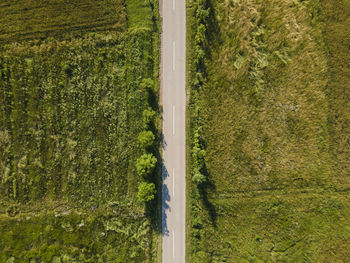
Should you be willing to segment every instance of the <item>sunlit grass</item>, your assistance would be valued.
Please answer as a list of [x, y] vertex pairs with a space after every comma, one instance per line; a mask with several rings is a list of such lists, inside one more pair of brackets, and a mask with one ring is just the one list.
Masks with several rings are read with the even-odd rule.
[[[143, 111], [150, 108], [150, 95], [142, 83], [147, 79], [150, 84], [158, 68], [156, 55], [158, 30], [153, 25], [157, 19], [154, 15], [151, 4], [155, 5], [156, 1], [149, 2], [132, 0], [72, 1], [57, 0], [51, 1], [6, 1], [0, 4], [0, 211], [0, 262], [150, 262], [156, 260], [155, 213], [150, 216], [143, 203], [137, 201], [137, 188], [143, 177], [137, 174], [135, 162], [144, 152], [138, 141], [138, 136], [144, 129]], [[158, 117], [155, 110], [151, 125], [156, 135], [155, 121]], [[155, 85], [150, 88], [154, 98], [158, 91]], [[157, 147], [158, 135], [152, 149]], [[155, 181], [153, 173], [150, 178]]]
[[201, 110], [201, 120], [207, 155], [205, 161], [210, 181], [207, 188], [208, 200], [204, 199], [193, 218], [193, 240], [199, 239], [199, 243], [193, 242], [192, 262], [332, 262], [331, 254], [335, 259], [347, 261], [349, 246], [348, 199], [349, 180], [347, 176], [349, 168], [348, 112], [349, 50], [347, 39], [349, 24], [349, 5], [344, 1], [262, 1], [247, 0], [237, 1], [211, 1], [212, 15], [208, 29], [208, 49], [206, 57], [207, 80], [200, 89], [199, 102], [195, 101]]

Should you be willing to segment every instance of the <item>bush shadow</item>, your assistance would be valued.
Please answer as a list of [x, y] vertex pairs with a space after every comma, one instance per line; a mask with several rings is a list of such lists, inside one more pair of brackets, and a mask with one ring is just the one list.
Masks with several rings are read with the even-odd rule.
[[199, 192], [202, 198], [203, 203], [209, 214], [209, 217], [212, 225], [216, 228], [217, 213], [215, 207], [209, 199], [208, 192], [209, 191], [215, 191], [216, 189], [215, 185], [210, 179], [210, 177], [206, 169], [206, 167], [203, 172], [204, 175], [208, 178], [207, 181], [199, 186], [198, 187]]
[[169, 236], [169, 232], [167, 224], [167, 210], [171, 211], [171, 209], [169, 205], [170, 199], [169, 190], [164, 181], [169, 175], [169, 174], [163, 162], [162, 167], [162, 203], [161, 201], [162, 207], [162, 236]]

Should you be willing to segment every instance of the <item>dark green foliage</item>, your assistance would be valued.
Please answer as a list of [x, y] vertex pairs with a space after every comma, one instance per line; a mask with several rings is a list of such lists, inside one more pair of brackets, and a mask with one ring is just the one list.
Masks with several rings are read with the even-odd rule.
[[206, 153], [200, 141], [200, 129], [198, 128], [194, 133], [193, 139], [192, 156], [191, 154], [192, 159], [191, 163], [192, 169], [193, 179], [192, 177], [193, 182], [197, 184], [198, 185], [205, 183], [207, 180], [206, 176], [203, 174], [205, 166], [205, 157]]
[[206, 80], [205, 58], [207, 46], [206, 34], [208, 25], [208, 20], [210, 11], [207, 0], [190, 1], [192, 16], [188, 22], [190, 23], [190, 39], [189, 44], [192, 46], [190, 56], [190, 77], [188, 83], [190, 90], [190, 103], [189, 107], [190, 117], [190, 125], [191, 157], [190, 161], [191, 181], [188, 180], [189, 187], [190, 219], [192, 223], [188, 234], [191, 251], [189, 255], [194, 255], [199, 252], [199, 244], [202, 231], [195, 222], [201, 221], [199, 211], [202, 201], [206, 199], [206, 188], [208, 184], [208, 175], [206, 170], [205, 161], [206, 152], [202, 138], [202, 128], [203, 124], [201, 116], [200, 97], [200, 91]]
[[206, 33], [207, 22], [209, 15], [208, 3], [204, 0], [193, 1], [194, 8], [196, 16], [194, 20], [194, 47], [193, 60], [191, 65], [194, 72], [193, 75], [193, 80], [191, 83], [191, 114], [192, 122], [191, 124], [192, 140], [191, 159], [192, 179], [195, 184], [200, 185], [207, 181], [206, 175], [204, 175], [205, 163], [205, 157], [206, 153], [204, 149], [204, 146], [201, 140], [202, 126], [200, 119], [200, 108], [198, 105], [198, 101], [199, 91], [204, 81], [203, 73], [205, 75], [204, 59], [205, 55]]
[[154, 199], [155, 197], [156, 191], [154, 183], [149, 183], [143, 182], [139, 185], [138, 190], [137, 198], [142, 202], [148, 202]]
[[153, 121], [154, 121], [156, 114], [156, 112], [150, 108], [148, 108], [143, 111], [143, 123], [145, 128], [148, 128]]

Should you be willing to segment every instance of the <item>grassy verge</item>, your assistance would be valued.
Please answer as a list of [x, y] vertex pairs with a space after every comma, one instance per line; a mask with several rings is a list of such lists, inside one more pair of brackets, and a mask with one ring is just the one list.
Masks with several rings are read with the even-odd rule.
[[192, 44], [194, 34], [193, 33], [193, 29], [195, 29], [194, 18], [194, 10], [193, 5], [191, 1], [186, 1], [186, 59], [186, 95], [188, 99], [188, 103], [186, 113], [186, 262], [191, 262], [192, 248], [192, 229], [191, 225], [192, 219], [192, 211], [191, 207], [193, 202], [191, 195], [192, 191], [192, 183], [191, 150], [192, 131], [191, 120], [192, 113], [189, 106], [191, 101], [191, 80], [193, 76], [194, 68], [192, 62], [193, 51]]
[[[348, 140], [347, 88], [345, 83], [349, 83], [349, 47], [347, 38], [349, 25], [349, 6], [346, 1], [188, 1], [190, 29], [190, 45], [196, 49], [189, 57], [191, 61], [189, 68], [191, 100], [190, 105], [191, 177], [192, 184], [189, 191], [190, 227], [189, 236], [190, 246], [189, 257], [191, 262], [331, 262], [348, 260], [349, 225], [346, 219], [349, 215], [348, 202], [348, 151], [350, 147]], [[204, 52], [204, 59], [196, 46], [199, 42]], [[201, 159], [200, 155], [205, 156], [203, 164], [194, 163]], [[200, 40], [202, 31], [205, 35], [205, 41]], [[198, 169], [203, 177], [198, 177]]]
[[335, 161], [334, 182], [339, 190], [346, 190], [350, 188], [348, 176], [350, 171], [350, 147], [349, 142], [350, 131], [349, 92], [348, 85], [350, 77], [350, 56], [349, 52], [350, 46], [350, 14], [350, 4], [346, 1], [330, 0], [322, 2], [320, 8], [322, 11], [322, 15], [321, 19], [323, 27], [323, 36], [326, 46], [328, 58], [328, 70], [329, 74], [328, 85], [328, 96], [330, 100], [331, 115], [329, 121], [331, 126], [330, 133], [333, 139], [331, 148]]
[[[0, 255], [1, 261], [70, 262], [74, 261], [85, 262], [153, 262], [157, 254], [156, 236], [158, 218], [152, 216], [152, 210], [157, 209], [157, 200], [145, 205], [137, 199], [138, 186], [144, 179], [137, 171], [135, 163], [142, 154], [148, 152], [159, 158], [158, 110], [157, 106], [158, 88], [158, 38], [158, 20], [157, 1], [146, 2], [134, 1], [78, 1], [73, 3], [59, 0], [48, 3], [37, 1], [3, 2], [0, 7], [4, 15], [0, 20], [1, 33], [0, 64], [0, 183], [0, 213], [1, 228]], [[153, 144], [146, 147], [140, 144], [137, 137], [145, 130], [151, 130], [155, 135]], [[155, 169], [146, 180], [159, 186], [158, 173]], [[153, 112], [154, 118], [145, 118], [144, 111]]]

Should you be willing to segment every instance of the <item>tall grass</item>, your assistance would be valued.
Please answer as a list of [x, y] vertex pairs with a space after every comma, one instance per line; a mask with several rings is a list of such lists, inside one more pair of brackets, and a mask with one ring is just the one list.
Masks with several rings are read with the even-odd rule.
[[[348, 193], [338, 191], [347, 189], [348, 181], [345, 175], [349, 166], [347, 160], [349, 145], [346, 139], [347, 102], [346, 81], [349, 81], [346, 71], [348, 46], [344, 41], [349, 21], [346, 1], [256, 1], [252, 0], [232, 1], [209, 1], [210, 12], [206, 38], [208, 45], [204, 59], [206, 75], [192, 109], [200, 108], [199, 118], [203, 124], [202, 137], [206, 150], [205, 165], [210, 183], [206, 189], [207, 196], [192, 209], [193, 217], [197, 223], [192, 225], [192, 231], [198, 238], [192, 240], [192, 261], [197, 262], [324, 262], [331, 260], [328, 255], [330, 246], [333, 254], [340, 260], [346, 261], [348, 246], [343, 243], [350, 238], [350, 232], [344, 229], [346, 219], [350, 212], [348, 208]], [[196, 119], [192, 119], [191, 123], [196, 123]]]
[[[150, 262], [155, 260], [156, 253], [154, 219], [137, 198], [137, 186], [144, 179], [136, 172], [135, 162], [146, 150], [138, 143], [138, 135], [145, 129], [143, 112], [152, 106], [154, 113], [154, 120], [158, 120], [158, 111], [153, 101], [158, 93], [157, 81], [152, 81], [158, 69], [157, 57], [153, 55], [157, 47], [158, 28], [154, 24], [159, 22], [153, 11], [157, 1], [145, 2], [131, 0], [125, 1], [8, 1], [1, 4], [0, 33], [0, 161], [0, 233], [4, 238], [0, 240], [0, 261], [70, 262], [74, 261], [109, 262]], [[158, 144], [157, 123], [148, 124], [156, 136], [152, 150], [154, 155]], [[153, 174], [149, 177], [157, 183], [157, 176]], [[150, 88], [144, 83], [152, 83]]]
[[29, 39], [43, 39], [51, 36], [58, 37], [69, 37], [70, 34], [80, 35], [90, 31], [122, 30], [125, 23], [126, 15], [124, 11], [123, 1], [119, 0], [104, 1], [82, 0], [73, 1], [61, 0], [46, 1], [46, 2], [35, 0], [21, 1], [10, 1], [6, 0], [1, 2], [0, 9], [1, 16], [0, 19], [0, 41], [5, 42]]

